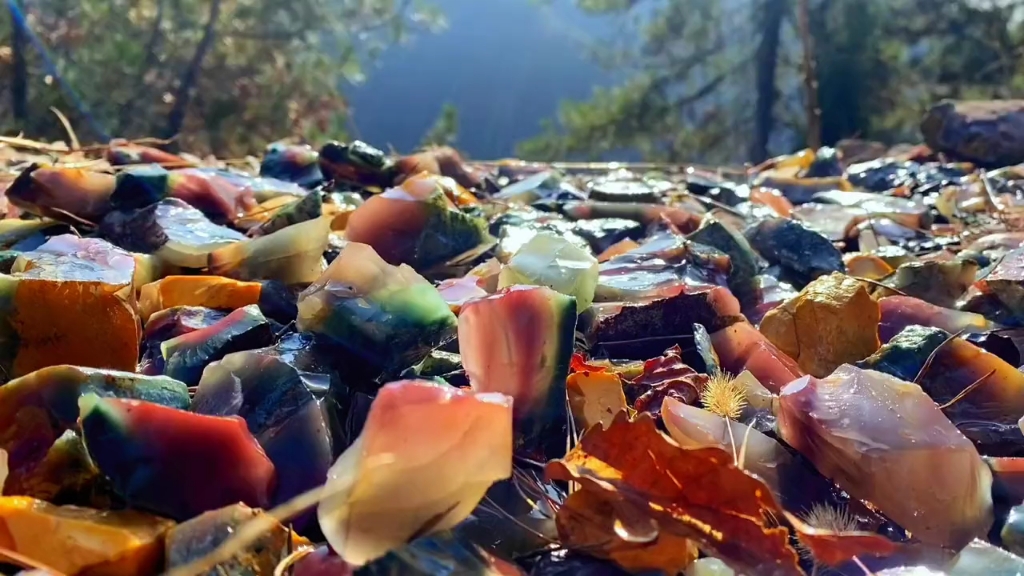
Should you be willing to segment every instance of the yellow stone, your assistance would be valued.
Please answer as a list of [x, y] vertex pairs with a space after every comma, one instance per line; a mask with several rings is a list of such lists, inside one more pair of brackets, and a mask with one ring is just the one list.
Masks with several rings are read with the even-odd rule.
[[863, 283], [840, 273], [819, 277], [809, 284], [796, 296], [766, 314], [759, 328], [765, 337], [786, 354], [797, 361], [801, 369], [817, 377], [827, 377], [841, 364], [857, 362], [874, 353], [880, 346], [878, 327], [880, 320], [880, 308]]
[[161, 570], [164, 534], [174, 525], [173, 521], [134, 511], [105, 511], [69, 506], [56, 506], [28, 497], [10, 496], [0, 498], [0, 546], [34, 560], [65, 574], [77, 574], [85, 572], [91, 575], [118, 576], [133, 576], [141, 574], [154, 574]]

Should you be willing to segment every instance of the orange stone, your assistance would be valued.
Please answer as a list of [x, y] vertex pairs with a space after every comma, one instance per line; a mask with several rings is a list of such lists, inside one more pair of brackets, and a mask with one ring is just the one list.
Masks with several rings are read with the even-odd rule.
[[200, 306], [216, 309], [236, 309], [259, 302], [261, 291], [261, 284], [257, 282], [245, 282], [217, 276], [169, 276], [156, 282], [144, 285], [141, 289], [139, 304], [140, 314], [144, 323], [156, 312], [176, 306]]

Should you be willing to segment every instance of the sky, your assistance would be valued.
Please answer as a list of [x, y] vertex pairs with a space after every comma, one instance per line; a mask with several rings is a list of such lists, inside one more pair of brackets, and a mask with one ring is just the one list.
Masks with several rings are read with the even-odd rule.
[[402, 153], [415, 149], [446, 101], [455, 104], [459, 111], [460, 128], [456, 145], [474, 159], [495, 159], [514, 155], [514, 143], [539, 133], [541, 120], [556, 115], [561, 99], [587, 99], [596, 86], [611, 84], [613, 75], [593, 64], [585, 55], [585, 44], [609, 30], [607, 22], [578, 12], [567, 0], [432, 0], [445, 14], [449, 27], [439, 34], [419, 34], [408, 44], [387, 50], [376, 65], [368, 69], [368, 78], [363, 84], [347, 89], [358, 137], [380, 147], [393, 147]]

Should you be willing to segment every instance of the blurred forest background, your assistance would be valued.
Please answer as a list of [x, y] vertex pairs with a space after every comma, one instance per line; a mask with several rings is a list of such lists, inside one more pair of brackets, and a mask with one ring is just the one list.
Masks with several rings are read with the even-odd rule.
[[[259, 152], [267, 142], [290, 135], [317, 141], [355, 137], [405, 152], [423, 143], [452, 143], [477, 159], [516, 154], [535, 159], [639, 159], [728, 163], [753, 162], [818, 141], [827, 145], [851, 136], [894, 143], [919, 141], [918, 122], [929, 105], [943, 98], [1005, 98], [1024, 95], [1024, 0], [46, 0], [1, 0], [5, 16], [0, 23], [0, 134], [64, 140], [67, 134], [50, 107], [63, 111], [83, 143], [112, 137], [174, 137], [181, 149], [230, 157]], [[806, 85], [807, 55], [813, 55], [816, 84]], [[808, 107], [821, 110], [816, 122]]]

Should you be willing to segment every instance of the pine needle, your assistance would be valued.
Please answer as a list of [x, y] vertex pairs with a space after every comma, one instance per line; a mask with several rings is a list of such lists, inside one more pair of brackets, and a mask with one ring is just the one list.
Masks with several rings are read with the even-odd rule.
[[981, 385], [986, 379], [994, 374], [996, 370], [995, 367], [987, 373], [968, 386], [955, 397], [948, 402], [940, 406], [940, 410], [944, 410], [954, 405], [965, 397], [971, 392]]
[[724, 372], [720, 372], [713, 375], [700, 393], [700, 400], [706, 410], [728, 420], [737, 420], [747, 405], [746, 389], [737, 383], [732, 375]]
[[58, 109], [54, 107], [50, 107], [51, 112], [55, 114], [63, 126], [68, 136], [71, 149], [75, 151], [81, 150], [81, 145], [74, 130], [66, 116]]

